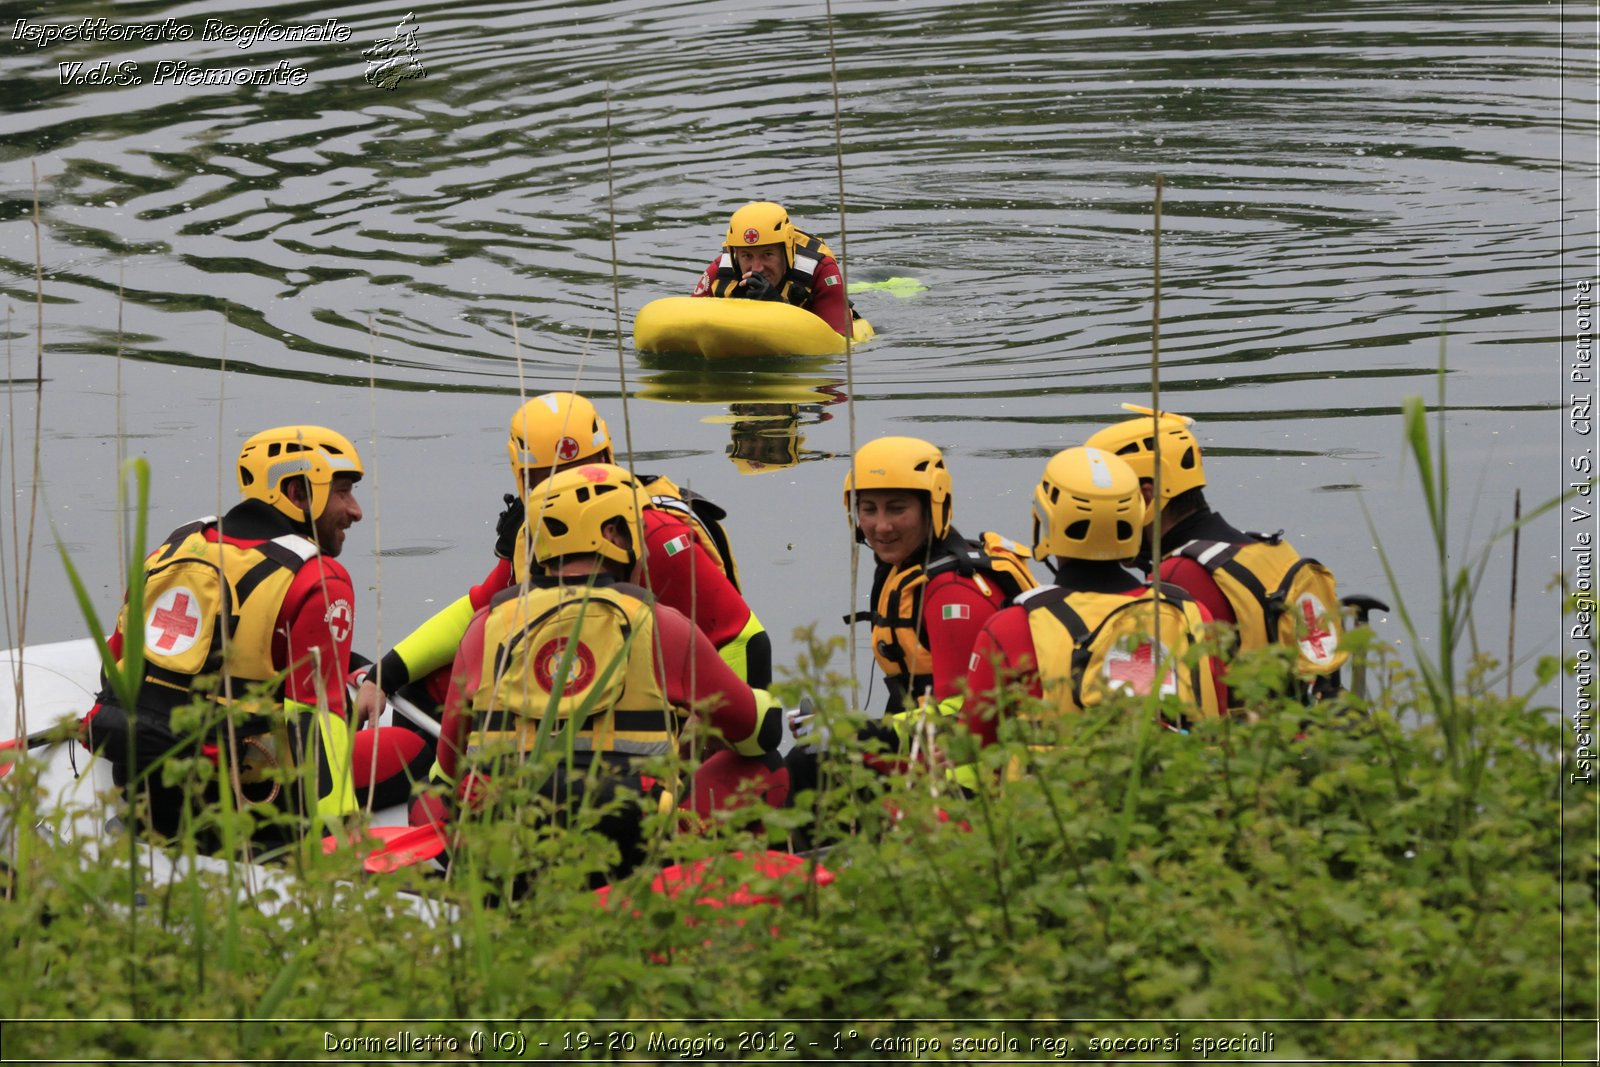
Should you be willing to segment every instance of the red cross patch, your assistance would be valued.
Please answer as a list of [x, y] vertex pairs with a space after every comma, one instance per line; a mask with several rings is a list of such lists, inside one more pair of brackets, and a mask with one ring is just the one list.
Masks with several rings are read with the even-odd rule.
[[338, 643], [343, 643], [349, 639], [353, 625], [353, 609], [348, 601], [341, 598], [329, 606], [325, 619], [330, 633]]
[[1321, 665], [1329, 662], [1333, 659], [1335, 647], [1328, 639], [1336, 635], [1319, 621], [1325, 616], [1323, 607], [1314, 595], [1307, 593], [1299, 599], [1299, 609], [1305, 624], [1305, 633], [1300, 639], [1299, 644], [1303, 654], [1314, 663]]
[[201, 617], [192, 591], [182, 586], [163, 594], [154, 604], [147, 620], [145, 637], [146, 645], [167, 654], [181, 654], [194, 644], [200, 629]]
[[[556, 674], [569, 643], [568, 638], [560, 637], [546, 642], [535, 654], [533, 665], [536, 679], [544, 692], [551, 692]], [[580, 641], [573, 652], [569, 675], [561, 692], [561, 696], [570, 696], [588, 687], [595, 675], [595, 660], [589, 649]]]
[[758, 230], [752, 227], [745, 230], [742, 236], [746, 244], [753, 245], [760, 243], [760, 234]]
[[563, 436], [557, 444], [555, 451], [557, 459], [563, 462], [568, 462], [577, 458], [580, 448], [578, 442], [570, 436]]
[[[1146, 641], [1130, 652], [1115, 648], [1108, 652], [1105, 659], [1105, 673], [1110, 689], [1128, 692], [1141, 696], [1149, 695], [1154, 673], [1154, 644]], [[1175, 672], [1170, 668], [1162, 684], [1162, 694], [1176, 693], [1177, 689]]]

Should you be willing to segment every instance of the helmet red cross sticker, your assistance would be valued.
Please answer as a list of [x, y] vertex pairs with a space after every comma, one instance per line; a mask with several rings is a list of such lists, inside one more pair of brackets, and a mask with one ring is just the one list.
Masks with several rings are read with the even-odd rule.
[[145, 631], [145, 641], [148, 646], [164, 653], [181, 654], [194, 644], [200, 630], [201, 616], [192, 591], [182, 586], [168, 591], [157, 599], [147, 619]]
[[1314, 595], [1307, 593], [1299, 599], [1299, 610], [1305, 625], [1305, 631], [1299, 642], [1302, 653], [1313, 663], [1321, 665], [1331, 662], [1334, 657], [1336, 642], [1328, 639], [1337, 637], [1322, 621], [1326, 616], [1324, 608]]
[[[549, 640], [535, 654], [533, 664], [536, 680], [544, 692], [551, 692], [562, 659], [569, 645], [568, 638], [562, 637]], [[570, 666], [570, 673], [561, 692], [561, 696], [570, 696], [588, 687], [595, 675], [595, 660], [589, 649], [580, 640], [573, 651]]]
[[[1151, 642], [1144, 642], [1130, 652], [1115, 648], [1107, 653], [1104, 668], [1109, 688], [1142, 696], [1149, 694], [1154, 672], [1153, 656], [1155, 648]], [[1162, 689], [1163, 694], [1174, 694], [1177, 690], [1175, 673], [1171, 668], [1163, 680]]]
[[757, 228], [752, 227], [746, 229], [743, 233], [743, 239], [746, 244], [752, 245], [759, 244], [761, 235]]
[[555, 451], [556, 457], [559, 461], [568, 462], [577, 458], [580, 450], [579, 444], [573, 437], [563, 436], [557, 444]]
[[353, 624], [353, 609], [348, 601], [341, 598], [329, 606], [325, 619], [331, 635], [335, 638], [336, 642], [342, 643], [350, 637]]

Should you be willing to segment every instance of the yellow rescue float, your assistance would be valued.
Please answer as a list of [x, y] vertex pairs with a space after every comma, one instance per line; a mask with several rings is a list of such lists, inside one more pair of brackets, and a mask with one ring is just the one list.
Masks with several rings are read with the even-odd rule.
[[[780, 356], [835, 356], [845, 354], [846, 340], [812, 312], [781, 302], [679, 296], [656, 299], [641, 308], [634, 319], [634, 345], [640, 353], [686, 353], [714, 359]], [[866, 318], [855, 318], [852, 342], [859, 345], [875, 334]]]

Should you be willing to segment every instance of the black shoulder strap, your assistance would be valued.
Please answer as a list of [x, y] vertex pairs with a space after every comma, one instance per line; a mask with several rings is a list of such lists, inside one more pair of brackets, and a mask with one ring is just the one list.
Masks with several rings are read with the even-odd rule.
[[[1072, 638], [1075, 647], [1083, 647], [1093, 635], [1080, 614], [1070, 607], [1066, 601], [1067, 594], [1064, 589], [1059, 597], [1038, 597], [1037, 607], [1047, 611], [1065, 626]], [[1030, 601], [1029, 608], [1035, 607], [1034, 602]], [[1093, 633], [1098, 633], [1098, 626]]]
[[1270, 595], [1254, 573], [1233, 558], [1230, 558], [1217, 569], [1223, 570], [1246, 588], [1262, 607], [1270, 613], [1271, 607]]
[[267, 541], [255, 547], [265, 558], [240, 577], [235, 589], [236, 599], [234, 606], [237, 611], [262, 582], [275, 571], [281, 568], [289, 570], [291, 574], [297, 574], [307, 561], [306, 557], [275, 541]]
[[162, 562], [170, 558], [176, 551], [179, 546], [190, 537], [206, 529], [214, 520], [206, 519], [200, 519], [186, 524], [176, 529], [169, 535], [161, 553], [157, 558], [157, 562]]
[[930, 579], [938, 574], [953, 570], [966, 578], [981, 570], [996, 582], [1008, 603], [1012, 601], [1024, 591], [1013, 575], [997, 565], [993, 557], [986, 553], [983, 542], [962, 537], [952, 526], [945, 538], [935, 546], [943, 554], [925, 568], [925, 573]]
[[646, 588], [631, 582], [618, 581], [610, 584], [609, 588], [628, 596], [635, 598], [648, 605], [653, 605], [657, 602], [655, 596]]

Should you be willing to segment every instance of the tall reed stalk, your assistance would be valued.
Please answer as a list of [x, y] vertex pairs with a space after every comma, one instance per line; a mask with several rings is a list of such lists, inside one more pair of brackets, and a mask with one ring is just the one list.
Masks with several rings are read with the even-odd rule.
[[1445, 397], [1446, 369], [1441, 341], [1435, 436], [1430, 438], [1427, 407], [1421, 397], [1406, 397], [1402, 403], [1402, 445], [1415, 471], [1434, 555], [1433, 592], [1428, 608], [1438, 607], [1432, 654], [1389, 556], [1378, 535], [1370, 513], [1365, 514], [1396, 606], [1396, 611], [1414, 652], [1416, 670], [1445, 743], [1445, 756], [1459, 790], [1452, 801], [1456, 829], [1465, 827], [1486, 771], [1488, 750], [1483, 743], [1478, 701], [1463, 693], [1457, 661], [1470, 630], [1477, 592], [1497, 544], [1573, 496], [1574, 489], [1533, 509], [1490, 537], [1478, 551], [1467, 554], [1462, 564], [1452, 562], [1461, 555], [1452, 543]]

